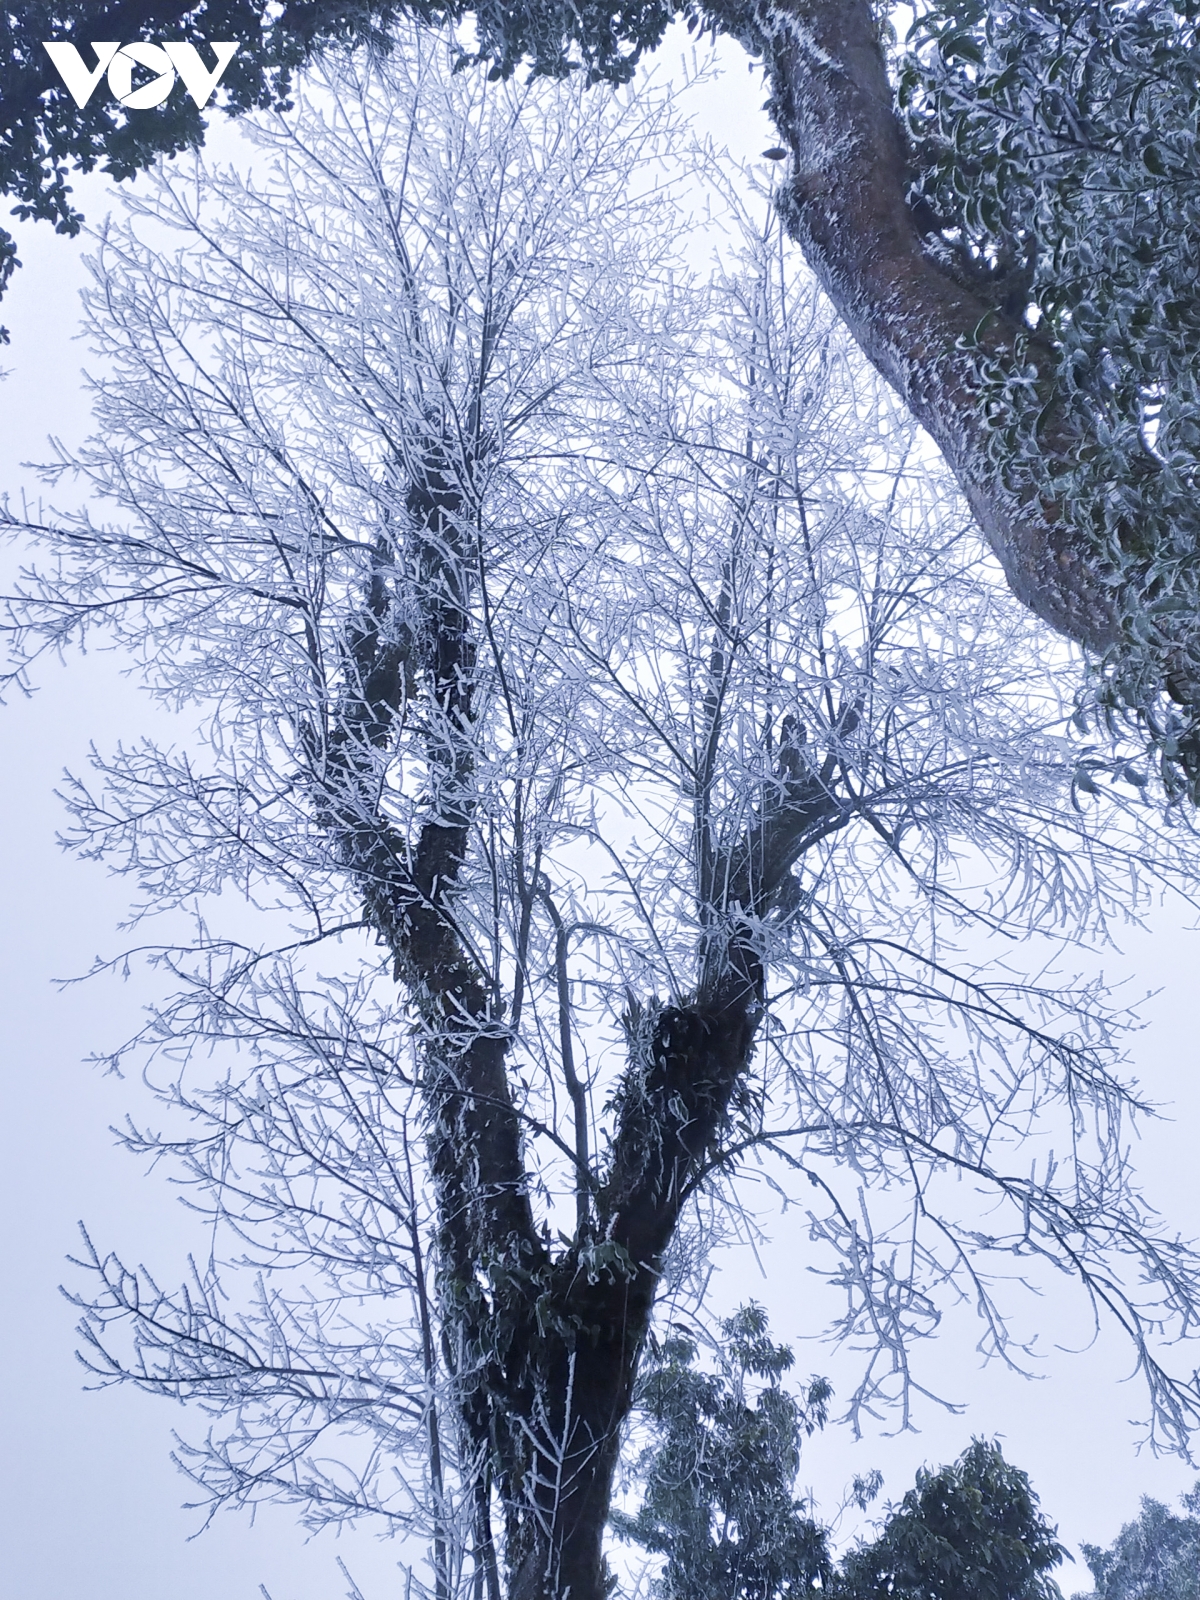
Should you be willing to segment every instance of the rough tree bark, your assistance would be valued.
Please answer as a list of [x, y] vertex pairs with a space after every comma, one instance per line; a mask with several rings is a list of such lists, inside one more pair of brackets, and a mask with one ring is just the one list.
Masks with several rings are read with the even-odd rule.
[[[976, 338], [984, 353], [1004, 358], [1029, 330], [981, 289], [958, 282], [924, 247], [922, 233], [907, 197], [913, 175], [888, 76], [879, 28], [870, 0], [781, 0], [755, 10], [749, 27], [731, 12], [728, 29], [764, 53], [772, 89], [770, 108], [793, 162], [786, 212], [789, 227], [860, 347], [939, 445], [1018, 598], [1059, 632], [1100, 653], [1117, 639], [1121, 596], [1099, 568], [1083, 532], [1008, 485], [987, 450], [988, 428], [968, 340]], [[1052, 411], [1040, 434], [1044, 450], [1069, 456], [1087, 444], [1054, 423]], [[1050, 376], [1053, 352], [1033, 342], [1028, 356]]]

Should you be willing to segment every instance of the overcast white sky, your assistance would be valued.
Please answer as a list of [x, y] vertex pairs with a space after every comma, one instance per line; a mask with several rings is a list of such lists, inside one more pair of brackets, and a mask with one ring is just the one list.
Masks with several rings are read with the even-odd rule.
[[[137, 1102], [137, 1086], [103, 1077], [82, 1062], [89, 1051], [133, 1031], [137, 988], [108, 980], [61, 990], [52, 985], [118, 948], [125, 888], [56, 849], [59, 810], [51, 794], [64, 766], [81, 767], [90, 739], [105, 744], [136, 728], [143, 711], [112, 657], [100, 654], [45, 671], [36, 698], [0, 709], [0, 864], [4, 892], [0, 969], [5, 1132], [2, 1351], [4, 1568], [13, 1600], [210, 1600], [335, 1600], [347, 1591], [335, 1559], [344, 1558], [369, 1600], [399, 1595], [395, 1550], [366, 1534], [307, 1542], [284, 1513], [261, 1515], [256, 1525], [228, 1514], [191, 1543], [199, 1518], [180, 1509], [189, 1487], [168, 1462], [172, 1427], [197, 1429], [200, 1419], [129, 1391], [84, 1394], [74, 1357], [73, 1313], [57, 1292], [81, 1217], [101, 1241], [170, 1265], [187, 1233], [168, 1188], [114, 1149], [108, 1127]], [[881, 1467], [887, 1496], [900, 1498], [918, 1465], [952, 1459], [974, 1434], [1000, 1435], [1010, 1458], [1026, 1468], [1066, 1543], [1109, 1541], [1145, 1492], [1170, 1501], [1197, 1476], [1186, 1464], [1135, 1453], [1141, 1397], [1115, 1336], [1085, 1354], [1049, 1356], [1039, 1383], [979, 1367], [971, 1321], [949, 1325], [937, 1355], [944, 1390], [969, 1403], [963, 1415], [921, 1414], [921, 1434], [854, 1441], [836, 1429], [811, 1444], [801, 1477], [830, 1509], [853, 1473]], [[47, 434], [78, 442], [88, 425], [79, 372], [87, 353], [74, 341], [81, 248], [42, 227], [21, 232], [22, 268], [0, 310], [14, 341], [0, 356], [0, 490], [33, 482], [19, 463], [48, 457]], [[1138, 1157], [1151, 1195], [1183, 1234], [1200, 1234], [1195, 1131], [1200, 1117], [1195, 1006], [1198, 937], [1169, 914], [1103, 959], [1106, 971], [1129, 977], [1126, 998], [1161, 989], [1147, 1007], [1135, 1059], [1149, 1095], [1175, 1104], [1176, 1119], [1144, 1138]], [[777, 1218], [761, 1277], [748, 1253], [723, 1259], [715, 1290], [730, 1305], [750, 1294], [768, 1304], [777, 1336], [792, 1338], [811, 1327], [801, 1225]], [[734, 51], [726, 78], [704, 90], [705, 122], [716, 138], [749, 157], [775, 141], [761, 107], [765, 91]], [[1077, 1332], [1063, 1305], [1050, 1296], [1041, 1307], [1048, 1348]], [[838, 1362], [820, 1346], [798, 1346], [798, 1368], [838, 1375]], [[97, 182], [76, 186], [93, 221], [108, 207]], [[1078, 1566], [1062, 1576], [1065, 1592], [1086, 1587]]]

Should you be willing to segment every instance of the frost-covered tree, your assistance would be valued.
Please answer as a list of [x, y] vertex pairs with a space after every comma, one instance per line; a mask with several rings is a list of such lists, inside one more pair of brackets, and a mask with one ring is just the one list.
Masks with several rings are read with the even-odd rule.
[[[122, 177], [203, 137], [202, 117], [181, 88], [156, 110], [125, 112], [103, 93], [80, 111], [52, 69], [41, 41], [175, 37], [237, 40], [242, 49], [224, 78], [227, 109], [286, 103], [292, 73], [316, 52], [347, 37], [385, 48], [400, 16], [472, 21], [463, 46], [508, 75], [524, 60], [538, 73], [624, 81], [674, 18], [739, 39], [764, 69], [788, 172], [779, 197], [789, 226], [859, 344], [940, 445], [1015, 593], [1053, 626], [1084, 645], [1097, 665], [1101, 707], [1135, 719], [1180, 793], [1200, 793], [1200, 580], [1197, 576], [1194, 235], [1200, 198], [1196, 138], [1200, 67], [1196, 0], [842, 0], [529, 0], [499, 7], [486, 0], [332, 0], [264, 6], [252, 0], [116, 0], [103, 6], [27, 0], [0, 15], [0, 189], [15, 196], [19, 215], [49, 218], [66, 233], [80, 226], [66, 177], [101, 163]], [[15, 263], [10, 240], [0, 245], [0, 285]]]
[[1085, 1600], [1197, 1600], [1200, 1595], [1200, 1483], [1182, 1498], [1183, 1517], [1175, 1515], [1161, 1503], [1144, 1496], [1139, 1517], [1123, 1527], [1108, 1551], [1089, 1544], [1081, 1547], [1096, 1588]]
[[[1198, 852], [1187, 820], [1162, 821], [1132, 754], [1086, 747], [1054, 691], [1059, 661], [1002, 587], [947, 487], [909, 461], [914, 430], [873, 387], [768, 221], [743, 210], [661, 96], [454, 75], [445, 43], [425, 33], [373, 66], [347, 60], [295, 115], [261, 124], [258, 176], [167, 171], [103, 241], [91, 303], [97, 437], [66, 465], [94, 496], [80, 516], [10, 514], [12, 530], [49, 550], [11, 602], [17, 667], [80, 639], [118, 649], [180, 732], [124, 742], [70, 787], [76, 848], [131, 876], [141, 917], [167, 916], [156, 958], [168, 992], [119, 1059], [138, 1059], [166, 1105], [162, 1128], [131, 1127], [131, 1147], [180, 1164], [189, 1199], [212, 1215], [193, 1280], [176, 1292], [97, 1250], [89, 1326], [97, 1370], [208, 1408], [212, 1426], [184, 1460], [213, 1503], [290, 1498], [312, 1523], [363, 1514], [431, 1536], [434, 1592], [600, 1600], [612, 1473], [656, 1299], [686, 1290], [690, 1230], [722, 1215], [745, 1163], [805, 1196], [810, 1261], [840, 1296], [835, 1331], [863, 1352], [856, 1416], [921, 1392], [920, 1341], [963, 1296], [983, 1318], [983, 1350], [1019, 1365], [1030, 1340], [1010, 1324], [1014, 1275], [1072, 1279], [1089, 1307], [1132, 1338], [1155, 1429], [1181, 1443], [1200, 1410], [1196, 1387], [1167, 1370], [1163, 1340], [1195, 1330], [1200, 1263], [1136, 1196], [1124, 1144], [1137, 1093], [1118, 1078], [1116, 1023], [1099, 986], [1014, 969], [1012, 951], [1098, 936], [1166, 886], [1190, 892]], [[710, 200], [733, 240], [712, 280], [688, 271], [715, 238], [698, 226]]]
[[783, 1380], [794, 1362], [791, 1348], [772, 1342], [763, 1308], [751, 1302], [720, 1322], [710, 1353], [713, 1371], [696, 1365], [702, 1342], [693, 1330], [677, 1327], [647, 1352], [635, 1400], [636, 1410], [652, 1428], [653, 1438], [634, 1467], [641, 1502], [635, 1515], [616, 1510], [611, 1521], [620, 1536], [667, 1560], [651, 1591], [665, 1600], [798, 1600], [827, 1588], [833, 1569], [825, 1531], [794, 1493], [802, 1440], [826, 1423], [831, 1391], [826, 1379], [812, 1379], [802, 1401], [790, 1393]]

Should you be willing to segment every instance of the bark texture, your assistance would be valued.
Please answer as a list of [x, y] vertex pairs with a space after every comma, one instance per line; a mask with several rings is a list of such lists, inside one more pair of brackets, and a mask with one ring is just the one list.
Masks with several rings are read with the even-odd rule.
[[[907, 197], [912, 175], [871, 0], [782, 0], [742, 16], [728, 13], [725, 25], [752, 47], [763, 51], [772, 87], [771, 111], [793, 160], [786, 214], [790, 229], [857, 342], [942, 450], [1016, 596], [1056, 630], [1100, 653], [1118, 638], [1120, 599], [1079, 529], [1055, 518], [1053, 509], [1012, 491], [989, 456], [974, 357], [962, 345], [974, 336], [987, 354], [1006, 359], [1018, 335], [1030, 332], [981, 290], [958, 281], [927, 250]], [[1087, 443], [1054, 422], [1052, 408], [1042, 425], [1042, 449], [1069, 457]], [[1052, 353], [1047, 345], [1042, 354], [1047, 385], [1052, 382]]]

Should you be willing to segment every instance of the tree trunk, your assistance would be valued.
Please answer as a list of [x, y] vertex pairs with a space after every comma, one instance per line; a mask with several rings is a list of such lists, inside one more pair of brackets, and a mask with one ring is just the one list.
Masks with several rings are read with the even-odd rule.
[[[978, 291], [961, 284], [927, 253], [907, 199], [912, 172], [870, 0], [778, 0], [751, 13], [725, 12], [729, 30], [765, 56], [772, 88], [770, 108], [794, 161], [789, 192], [784, 203], [789, 228], [860, 347], [939, 445], [1018, 598], [1057, 630], [1100, 653], [1117, 639], [1121, 597], [1105, 579], [1085, 535], [1028, 495], [1013, 491], [990, 456], [974, 361], [962, 342], [976, 337], [985, 353], [1005, 360], [1017, 336], [1030, 331]], [[1043, 422], [1039, 441], [1045, 451], [1068, 458], [1086, 443], [1053, 421]], [[1030, 357], [1052, 382], [1053, 352], [1034, 340]]]
[[620, 1100], [607, 1180], [596, 1196], [596, 1226], [550, 1269], [546, 1299], [526, 1309], [523, 1348], [515, 1352], [506, 1393], [493, 1391], [493, 1423], [505, 1468], [502, 1485], [509, 1526], [510, 1600], [603, 1600], [608, 1590], [603, 1544], [620, 1445], [665, 1254], [689, 1194], [724, 1125], [731, 1097], [749, 1066], [761, 1000], [762, 973], [755, 957], [734, 950], [719, 993], [705, 1002], [629, 1019], [630, 1062]]

